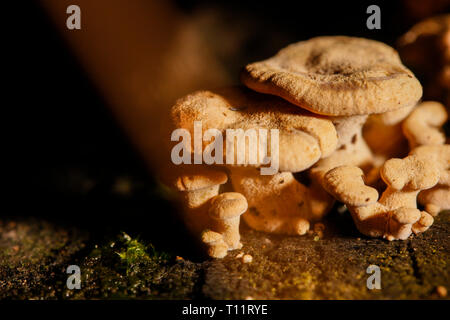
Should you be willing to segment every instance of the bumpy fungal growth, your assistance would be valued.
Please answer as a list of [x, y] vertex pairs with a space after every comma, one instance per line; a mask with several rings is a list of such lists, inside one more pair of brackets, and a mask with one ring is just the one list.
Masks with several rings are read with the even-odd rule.
[[249, 207], [248, 211], [242, 217], [248, 225], [255, 230], [281, 234], [298, 235], [303, 235], [309, 230], [310, 222], [320, 219], [328, 210], [332, 204], [328, 196], [323, 198], [321, 194], [317, 194], [315, 189], [306, 187], [295, 179], [291, 172], [278, 173], [274, 175], [261, 176], [258, 171], [253, 168], [232, 168], [230, 177], [234, 190], [243, 194], [247, 199]]
[[417, 107], [408, 117], [403, 123], [403, 131], [409, 142], [411, 149], [421, 145], [435, 145], [444, 144], [446, 138], [441, 128], [443, 124], [447, 121], [447, 113], [444, 106], [441, 103], [432, 101], [428, 101], [420, 104]]
[[426, 211], [435, 217], [441, 210], [450, 210], [450, 147], [449, 143], [444, 145], [427, 145], [418, 147], [411, 151], [411, 154], [428, 160], [434, 162], [439, 169], [440, 175], [438, 183], [436, 186], [430, 189], [422, 191], [419, 195], [418, 199], [421, 204], [425, 206]]
[[[370, 187], [365, 186], [361, 177], [362, 172], [357, 169], [346, 166], [337, 167], [326, 174], [327, 186], [330, 192], [337, 195], [347, 206], [359, 231], [364, 234], [373, 237], [381, 237], [391, 240], [399, 239], [403, 240], [408, 238], [412, 232], [417, 233], [423, 232], [429, 228], [433, 222], [432, 216], [428, 213], [417, 209], [416, 199], [419, 192], [433, 187], [439, 181], [439, 170], [433, 161], [412, 155], [402, 159], [390, 159], [383, 166], [381, 170], [381, 176], [387, 187], [378, 201], [373, 202], [376, 189], [370, 191]], [[362, 203], [361, 198], [354, 199], [352, 195], [357, 191], [344, 188], [338, 181], [348, 181], [349, 173], [354, 177], [354, 182], [347, 182], [348, 188], [359, 189], [363, 190], [362, 194], [367, 195], [368, 203]]]

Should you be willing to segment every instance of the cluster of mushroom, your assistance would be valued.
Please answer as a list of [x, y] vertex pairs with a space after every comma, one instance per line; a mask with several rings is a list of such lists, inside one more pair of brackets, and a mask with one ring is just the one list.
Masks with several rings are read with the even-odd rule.
[[[250, 228], [265, 232], [303, 236], [309, 229], [311, 223], [319, 220], [329, 212], [336, 199], [346, 204], [359, 230], [366, 235], [391, 240], [408, 238], [412, 232], [419, 233], [428, 229], [433, 222], [432, 215], [449, 207], [449, 148], [440, 129], [447, 116], [443, 106], [435, 102], [427, 102], [416, 106], [422, 95], [422, 87], [410, 70], [403, 66], [396, 51], [383, 43], [361, 38], [336, 36], [332, 37], [319, 37], [290, 45], [270, 59], [246, 65], [240, 78], [246, 87], [233, 87], [207, 91], [198, 91], [178, 100], [171, 110], [173, 127], [186, 129], [192, 136], [196, 135], [194, 121], [202, 122], [202, 137], [211, 129], [223, 135], [227, 143], [217, 144], [225, 156], [227, 148], [244, 154], [242, 163], [186, 164], [174, 166], [171, 185], [179, 191], [185, 208], [183, 217], [190, 229], [201, 237], [211, 257], [222, 258], [231, 250], [241, 248], [239, 228], [240, 215]], [[256, 133], [256, 146], [252, 149], [249, 143], [239, 144], [227, 134], [229, 129], [262, 129], [278, 129], [277, 153], [271, 145], [268, 152], [279, 159], [278, 171], [270, 175], [261, 175], [261, 169], [266, 165], [260, 143], [266, 137]], [[377, 130], [379, 139], [400, 134], [401, 139], [390, 139], [390, 148], [378, 148]], [[187, 148], [192, 155], [209, 151], [210, 145], [203, 141], [201, 146]], [[417, 210], [416, 198], [420, 191], [419, 198], [426, 211]], [[402, 155], [400, 151], [407, 138], [410, 144], [411, 154], [407, 144]], [[249, 161], [252, 152], [257, 154], [256, 161]], [[403, 158], [392, 158], [392, 153], [399, 153]], [[309, 182], [304, 182], [299, 176], [308, 177]], [[367, 121], [370, 129], [362, 131]], [[373, 142], [365, 143], [365, 136]], [[379, 190], [385, 189], [379, 198]]]

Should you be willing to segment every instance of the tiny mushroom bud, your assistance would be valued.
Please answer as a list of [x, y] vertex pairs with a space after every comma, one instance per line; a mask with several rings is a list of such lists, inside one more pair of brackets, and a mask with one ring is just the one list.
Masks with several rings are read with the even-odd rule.
[[209, 211], [209, 216], [217, 222], [217, 230], [221, 233], [226, 244], [228, 245], [229, 249], [237, 249], [241, 247], [239, 229], [240, 217], [247, 209], [247, 202], [244, 196], [239, 193], [233, 192], [227, 192], [219, 195], [212, 199]]
[[253, 261], [253, 257], [251, 255], [247, 254], [243, 256], [242, 259], [243, 263], [251, 263]]

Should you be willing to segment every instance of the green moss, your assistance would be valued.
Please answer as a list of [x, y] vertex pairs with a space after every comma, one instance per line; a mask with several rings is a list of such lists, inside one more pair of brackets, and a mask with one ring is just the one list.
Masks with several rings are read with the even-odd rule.
[[72, 290], [66, 290], [65, 297], [72, 299], [87, 299], [92, 298], [115, 299], [129, 299], [133, 298], [152, 299], [183, 299], [192, 298], [197, 294], [195, 284], [199, 277], [200, 265], [184, 260], [178, 261], [170, 255], [164, 252], [157, 251], [152, 244], [146, 242], [138, 237], [133, 238], [126, 233], [122, 233], [112, 240], [108, 241], [101, 245], [96, 245], [91, 252], [81, 263], [82, 277], [82, 289], [78, 291]]
[[153, 245], [149, 244], [145, 244], [137, 238], [133, 239], [126, 233], [122, 233], [120, 244], [118, 245], [114, 242], [110, 243], [110, 247], [121, 247], [120, 251], [117, 252], [121, 260], [126, 266], [127, 270], [127, 275], [133, 272], [135, 268], [141, 264], [148, 264], [156, 261], [161, 262], [167, 262], [171, 256], [166, 253], [156, 251]]

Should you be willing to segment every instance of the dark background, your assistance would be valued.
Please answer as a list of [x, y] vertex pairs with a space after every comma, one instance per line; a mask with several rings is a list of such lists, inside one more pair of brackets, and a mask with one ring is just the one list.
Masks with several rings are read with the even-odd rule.
[[[8, 56], [2, 60], [5, 66], [2, 109], [5, 113], [3, 157], [8, 160], [4, 167], [3, 184], [6, 188], [2, 216], [39, 216], [96, 231], [97, 236], [118, 230], [130, 232], [143, 232], [147, 238], [170, 249], [175, 242], [163, 234], [162, 223], [177, 226], [176, 232], [182, 236], [183, 229], [172, 214], [172, 204], [167, 199], [123, 135], [102, 99], [38, 3], [33, 1], [11, 1], [3, 6], [2, 23], [5, 23], [2, 51]], [[206, 7], [212, 10], [225, 28], [246, 31], [237, 55], [232, 56], [221, 53], [220, 59], [238, 82], [238, 71], [245, 63], [268, 57], [289, 43], [319, 35], [351, 35], [380, 40], [394, 46], [397, 38], [421, 18], [410, 13], [401, 1], [260, 1], [179, 1], [173, 3], [188, 16], [195, 16], [195, 12]], [[382, 30], [367, 30], [366, 25], [366, 7], [371, 4], [378, 4], [381, 9]], [[130, 193], [119, 190], [115, 186], [125, 179], [131, 185]]]

